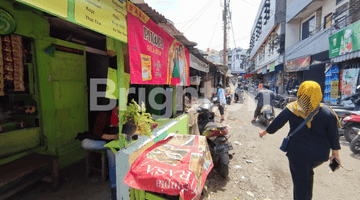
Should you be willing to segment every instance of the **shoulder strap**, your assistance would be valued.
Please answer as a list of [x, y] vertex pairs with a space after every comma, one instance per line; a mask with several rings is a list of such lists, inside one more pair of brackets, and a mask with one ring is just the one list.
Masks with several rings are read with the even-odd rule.
[[292, 136], [299, 130], [313, 117], [316, 111], [317, 112], [320, 108], [320, 103], [317, 108], [301, 123], [295, 130], [290, 133], [289, 132], [288, 138], [290, 138]]

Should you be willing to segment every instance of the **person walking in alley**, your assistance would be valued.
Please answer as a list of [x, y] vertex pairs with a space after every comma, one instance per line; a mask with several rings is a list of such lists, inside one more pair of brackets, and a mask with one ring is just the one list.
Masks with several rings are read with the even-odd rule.
[[221, 120], [220, 123], [221, 123], [225, 120], [224, 113], [224, 108], [226, 104], [225, 92], [224, 89], [223, 89], [221, 84], [218, 84], [217, 87], [217, 92], [219, 107], [219, 111], [221, 116]]
[[[289, 104], [274, 120], [265, 130], [260, 132], [258, 136], [262, 137], [268, 133], [272, 134], [276, 132], [281, 128], [289, 121], [290, 127], [290, 133], [296, 129], [313, 112], [312, 118], [302, 127], [290, 137], [286, 150], [293, 182], [293, 196], [294, 200], [311, 200], [312, 196], [314, 177], [314, 169], [330, 159], [330, 163], [333, 163], [335, 158], [339, 163], [338, 169], [341, 165], [339, 154], [340, 149], [338, 127], [341, 127], [340, 123], [337, 116], [331, 108], [320, 103], [323, 98], [320, 85], [313, 81], [305, 81], [300, 86], [297, 96], [298, 100]], [[332, 150], [332, 154], [329, 159], [330, 149]]]

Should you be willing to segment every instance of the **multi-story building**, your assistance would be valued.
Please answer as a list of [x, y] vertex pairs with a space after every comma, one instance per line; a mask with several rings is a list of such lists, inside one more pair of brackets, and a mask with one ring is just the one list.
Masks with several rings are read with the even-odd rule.
[[[334, 32], [347, 26], [350, 22], [350, 11], [349, 7], [351, 0], [328, 0], [324, 1], [310, 0], [287, 0], [286, 19], [286, 33], [285, 44], [286, 70], [289, 74], [296, 75], [301, 81], [308, 80], [312, 80], [316, 81], [321, 85], [323, 90], [325, 89], [325, 76], [319, 75], [324, 73], [326, 65], [330, 62], [329, 55], [329, 36]], [[352, 13], [357, 14], [357, 10]]]
[[[281, 78], [282, 80], [284, 58], [283, 56], [284, 46], [283, 48], [284, 43], [286, 12], [286, 0], [262, 0], [251, 32], [250, 48], [250, 59], [254, 66], [252, 73], [262, 74], [264, 85], [268, 84], [272, 81], [276, 81], [279, 86], [283, 84]], [[281, 87], [277, 88], [281, 90]]]
[[235, 74], [246, 73], [245, 65], [246, 59], [246, 49], [238, 48], [236, 48], [231, 51], [232, 55], [231, 64], [231, 70], [232, 74]]
[[222, 63], [222, 59], [221, 61], [220, 58], [219, 51], [213, 49], [209, 50], [211, 49], [207, 49], [206, 54], [208, 55], [204, 57], [211, 62], [215, 63], [213, 64], [218, 64]]

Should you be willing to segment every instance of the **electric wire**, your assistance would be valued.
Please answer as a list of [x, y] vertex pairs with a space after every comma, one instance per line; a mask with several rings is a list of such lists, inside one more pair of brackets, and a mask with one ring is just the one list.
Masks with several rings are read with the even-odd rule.
[[[207, 2], [209, 3], [205, 5], [197, 14], [192, 17], [192, 19], [195, 18], [206, 6], [211, 2]], [[181, 26], [181, 29], [185, 27], [187, 26], [185, 25], [189, 25], [187, 24], [192, 21], [194, 20], [189, 20], [188, 23], [185, 24], [182, 28]]]
[[189, 27], [190, 29], [192, 25], [197, 21], [198, 21], [198, 20], [202, 15], [202, 14], [206, 13], [205, 12], [211, 5], [214, 1], [215, 0], [212, 0], [205, 9], [193, 23], [183, 32], [185, 33], [188, 29], [189, 31]]
[[[181, 22], [176, 23], [178, 22], [174, 22], [174, 23], [180, 25], [178, 24], [182, 24], [190, 22], [195, 21], [195, 19], [190, 20]], [[208, 16], [200, 18], [198, 19], [203, 19], [207, 18], [207, 19], [216, 15], [211, 15], [209, 16]]]
[[210, 42], [208, 47], [210, 48], [210, 46], [212, 42], [214, 35], [216, 31], [217, 26], [220, 16], [221, 12], [219, 12], [218, 16], [214, 29]]
[[[193, 22], [184, 32], [190, 28], [201, 16], [209, 7], [211, 4], [212, 2], [213, 4], [214, 0], [210, 1], [209, 0], [208, 4], [207, 4], [192, 18], [195, 18], [198, 14], [199, 16], [199, 17], [193, 21]], [[184, 29], [189, 23], [189, 22], [185, 24], [181, 29]]]
[[236, 44], [235, 37], [234, 30], [232, 22], [232, 19], [231, 22], [231, 27], [233, 35], [234, 43], [236, 49]]

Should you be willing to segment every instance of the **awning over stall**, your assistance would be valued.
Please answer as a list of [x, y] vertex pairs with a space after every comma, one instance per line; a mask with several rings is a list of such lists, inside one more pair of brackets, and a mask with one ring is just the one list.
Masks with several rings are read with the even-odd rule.
[[192, 54], [190, 54], [190, 67], [197, 70], [208, 73], [209, 71], [209, 65], [202, 61], [198, 58]]
[[293, 72], [307, 70], [310, 64], [311, 60], [311, 56], [306, 56], [308, 57], [305, 57], [290, 61], [286, 62], [286, 72]]
[[245, 74], [241, 76], [244, 78], [248, 78], [254, 76], [254, 74], [250, 73], [252, 74]]

